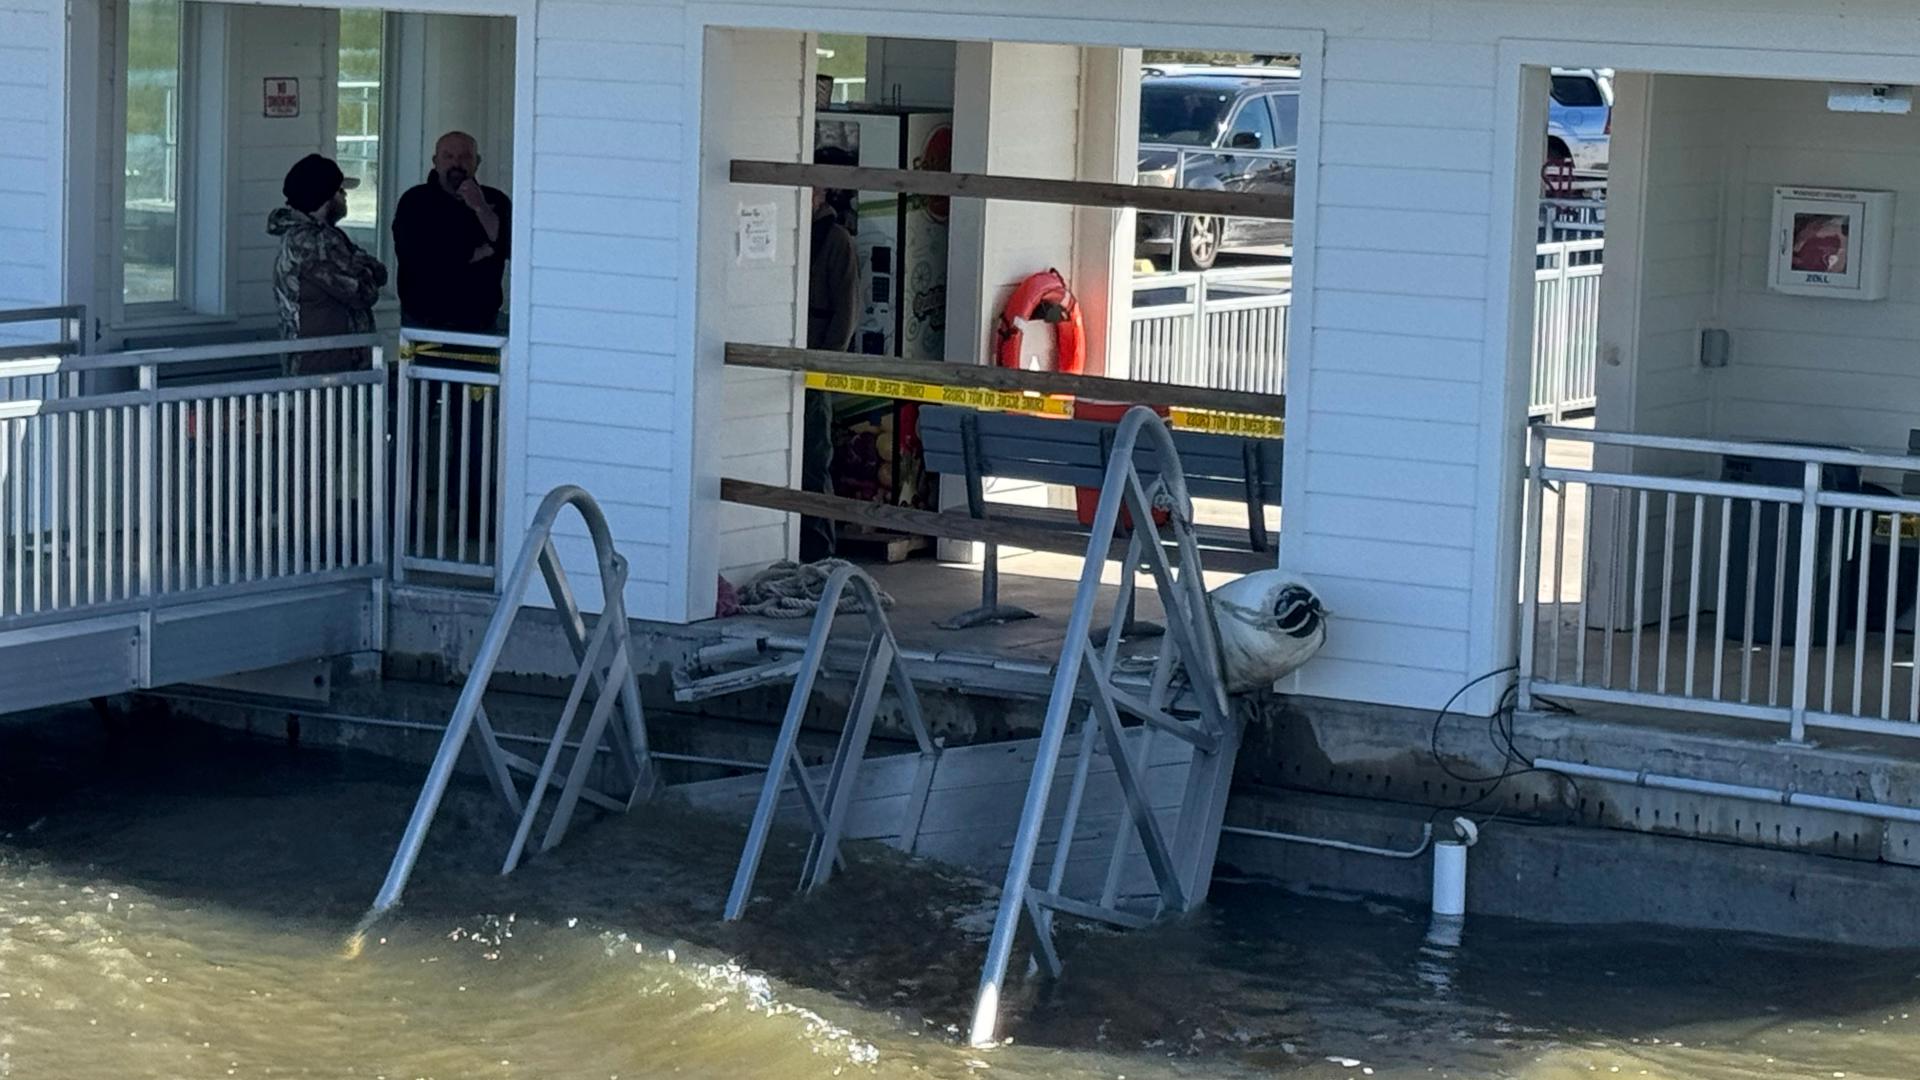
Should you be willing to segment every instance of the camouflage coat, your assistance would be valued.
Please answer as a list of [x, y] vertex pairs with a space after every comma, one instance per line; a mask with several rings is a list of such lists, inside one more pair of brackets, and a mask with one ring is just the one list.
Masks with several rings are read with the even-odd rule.
[[[317, 216], [283, 206], [269, 215], [268, 232], [281, 239], [273, 279], [282, 338], [306, 338], [371, 332], [374, 328], [372, 309], [388, 276], [384, 265], [357, 247], [342, 230]], [[365, 368], [369, 353], [365, 350], [334, 350], [289, 355], [289, 374], [316, 374]]]

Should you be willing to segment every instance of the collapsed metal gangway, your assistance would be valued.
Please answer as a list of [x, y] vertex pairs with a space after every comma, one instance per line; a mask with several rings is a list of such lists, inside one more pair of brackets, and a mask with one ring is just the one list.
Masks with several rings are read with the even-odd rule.
[[[850, 564], [836, 569], [824, 584], [805, 647], [797, 659], [775, 659], [747, 669], [688, 681], [676, 688], [676, 699], [686, 703], [791, 680], [793, 684], [724, 913], [726, 920], [738, 920], [746, 909], [771, 830], [789, 781], [797, 793], [813, 835], [799, 880], [802, 893], [826, 884], [838, 864], [855, 790], [885, 690], [892, 685], [901, 713], [918, 745], [918, 759], [911, 792], [903, 807], [895, 845], [910, 854], [920, 828], [941, 750], [930, 734], [915, 689], [883, 607], [882, 594], [869, 576]], [[799, 737], [827, 651], [842, 598], [851, 591], [869, 632], [864, 656], [823, 791], [817, 791], [798, 755]]]
[[[996, 1036], [1001, 992], [1023, 919], [1034, 929], [1036, 961], [1055, 978], [1064, 967], [1053, 937], [1055, 916], [1066, 916], [1128, 929], [1142, 928], [1164, 915], [1188, 911], [1206, 898], [1242, 725], [1229, 700], [1194, 531], [1192, 501], [1165, 421], [1149, 408], [1134, 407], [1118, 426], [1043, 725], [981, 978], [969, 1036], [974, 1045], [992, 1044]], [[1105, 744], [1132, 829], [1115, 834], [1107, 885], [1097, 898], [1066, 896], [1062, 888], [1082, 814], [1095, 743]], [[1193, 756], [1173, 834], [1164, 831], [1146, 795], [1145, 754], [1129, 755], [1122, 716], [1191, 745]], [[1116, 686], [1118, 644], [1130, 615], [1137, 572], [1150, 574], [1163, 608], [1167, 631], [1146, 699]], [[1101, 648], [1091, 642], [1102, 574], [1123, 514], [1131, 527], [1120, 587]], [[1034, 882], [1035, 866], [1053, 801], [1056, 774], [1065, 742], [1076, 728], [1080, 747], [1058, 824], [1057, 838], [1043, 885]], [[1134, 841], [1141, 845], [1159, 896], [1145, 910], [1122, 903], [1117, 891], [1118, 866]], [[1142, 475], [1135, 453], [1143, 434], [1158, 468], [1151, 480]], [[1171, 563], [1155, 524], [1157, 510], [1170, 528], [1179, 559]], [[1174, 679], [1187, 684], [1181, 697], [1198, 715], [1168, 711]]]
[[[540, 505], [474, 661], [383, 884], [366, 921], [376, 918], [398, 904], [462, 752], [471, 744], [494, 791], [519, 819], [500, 871], [509, 874], [522, 859], [555, 776], [560, 772], [578, 716], [589, 694], [594, 699], [584, 730], [572, 748], [558, 796], [548, 815], [539, 850], [550, 850], [562, 840], [580, 801], [621, 812], [651, 797], [657, 786], [636, 678], [624, 598], [628, 564], [615, 549], [603, 512], [585, 489], [565, 484], [552, 490]], [[506, 750], [487, 715], [483, 699], [537, 567], [579, 667], [540, 763]], [[555, 521], [568, 505], [578, 512], [592, 539], [604, 605], [589, 632], [551, 538]], [[604, 750], [626, 791], [624, 796], [606, 793], [588, 784], [595, 764]], [[514, 773], [533, 778], [523, 798]], [[621, 721], [611, 722], [617, 707]]]
[[[1229, 696], [1193, 524], [1192, 503], [1169, 431], [1155, 411], [1137, 406], [1119, 423], [1033, 762], [980, 983], [969, 1037], [978, 1046], [995, 1041], [1001, 992], [1023, 922], [1033, 927], [1035, 964], [1052, 977], [1065, 970], [1053, 933], [1060, 916], [1134, 930], [1193, 908], [1206, 898], [1243, 724]], [[362, 927], [398, 903], [460, 756], [471, 742], [494, 790], [520, 818], [501, 871], [513, 871], [524, 853], [586, 696], [595, 700], [541, 839], [543, 852], [561, 841], [579, 800], [621, 811], [652, 796], [660, 786], [655, 761], [685, 756], [650, 753], [635, 677], [623, 597], [626, 569], [595, 503], [583, 489], [558, 487], [543, 501], [488, 630], [380, 892]], [[726, 919], [743, 916], [776, 818], [791, 791], [813, 834], [799, 882], [802, 891], [826, 884], [839, 864], [851, 809], [883, 698], [890, 685], [919, 753], [878, 759], [901, 766], [911, 757], [915, 775], [893, 834], [896, 846], [913, 855], [944, 759], [993, 746], [946, 750], [931, 737], [915, 687], [873, 581], [854, 567], [842, 567], [827, 580], [806, 642], [796, 659], [780, 654], [755, 666], [680, 682], [675, 696], [687, 703], [789, 681], [793, 683], [725, 910]], [[503, 748], [481, 701], [537, 565], [580, 666], [542, 761], [536, 764]], [[844, 724], [821, 789], [799, 758], [799, 741], [844, 597], [851, 592], [863, 614], [868, 638]], [[593, 539], [604, 596], [604, 609], [589, 634], [550, 539], [554, 520], [568, 504], [578, 509]], [[1104, 786], [1110, 769], [1124, 826], [1111, 831], [1102, 886], [1073, 894], [1069, 866], [1096, 780]], [[1152, 581], [1165, 618], [1165, 638], [1145, 685], [1122, 669], [1121, 647], [1142, 572]], [[1123, 534], [1127, 545], [1119, 587], [1097, 647], [1094, 623], [1110, 546]], [[588, 787], [589, 774], [604, 751], [628, 788], [622, 798]], [[1154, 805], [1147, 774], [1156, 765], [1175, 769], [1179, 805]], [[1042, 880], [1034, 878], [1050, 824], [1057, 831]], [[1144, 891], [1127, 871], [1143, 860], [1152, 885]], [[1055, 787], [1062, 766], [1071, 767], [1056, 816]], [[513, 774], [535, 778], [524, 799]]]

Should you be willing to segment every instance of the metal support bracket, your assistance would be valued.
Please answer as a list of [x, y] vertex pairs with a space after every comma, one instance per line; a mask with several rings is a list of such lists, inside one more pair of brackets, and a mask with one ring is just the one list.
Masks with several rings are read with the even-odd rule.
[[[843, 566], [828, 577], [802, 656], [790, 664], [766, 665], [792, 669], [793, 686], [724, 912], [726, 921], [737, 920], [744, 914], [789, 777], [804, 804], [813, 835], [799, 882], [802, 892], [827, 884], [835, 867], [842, 864], [840, 850], [862, 764], [884, 693], [891, 683], [903, 714], [918, 743], [921, 759], [913, 792], [903, 815], [898, 847], [912, 852], [941, 750], [933, 740], [874, 582], [855, 566]], [[868, 635], [864, 660], [823, 793], [816, 793], [796, 752], [800, 730], [823, 663], [842, 594], [850, 588], [862, 602]]]

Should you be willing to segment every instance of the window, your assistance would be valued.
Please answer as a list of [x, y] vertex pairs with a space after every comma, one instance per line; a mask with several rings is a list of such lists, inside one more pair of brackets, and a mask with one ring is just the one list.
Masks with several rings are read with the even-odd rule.
[[1235, 116], [1225, 144], [1231, 148], [1264, 150], [1273, 148], [1275, 144], [1273, 119], [1264, 98], [1255, 97], [1246, 101]]
[[1177, 85], [1150, 85], [1142, 88], [1140, 140], [1141, 144], [1212, 146], [1230, 98], [1216, 91], [1194, 89]]
[[1596, 108], [1605, 107], [1607, 103], [1596, 80], [1585, 76], [1569, 75], [1553, 75], [1551, 85], [1552, 100], [1563, 106], [1574, 108]]
[[859, 103], [867, 100], [868, 43], [866, 37], [855, 35], [821, 34], [817, 45], [819, 92], [825, 96], [827, 104]]
[[384, 219], [381, 178], [385, 36], [385, 16], [373, 10], [340, 11], [335, 156], [344, 176], [359, 179], [359, 186], [348, 194], [349, 214], [340, 225], [363, 249], [381, 251]]
[[1297, 94], [1282, 94], [1272, 96], [1267, 99], [1272, 108], [1275, 118], [1276, 128], [1273, 148], [1280, 150], [1292, 150], [1298, 147], [1298, 122], [1299, 98]]
[[129, 0], [125, 99], [126, 121], [123, 194], [122, 291], [126, 305], [172, 304], [181, 299], [183, 221], [182, 84], [183, 24], [181, 0]]

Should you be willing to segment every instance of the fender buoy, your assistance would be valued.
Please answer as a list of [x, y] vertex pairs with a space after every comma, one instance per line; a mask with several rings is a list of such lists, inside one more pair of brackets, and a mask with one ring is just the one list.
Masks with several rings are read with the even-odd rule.
[[1017, 369], [1021, 367], [1021, 323], [1038, 319], [1053, 324], [1055, 340], [1055, 372], [1080, 375], [1085, 367], [1086, 336], [1080, 309], [1064, 278], [1055, 269], [1032, 274], [1018, 286], [999, 316], [996, 331], [995, 353], [998, 366]]

